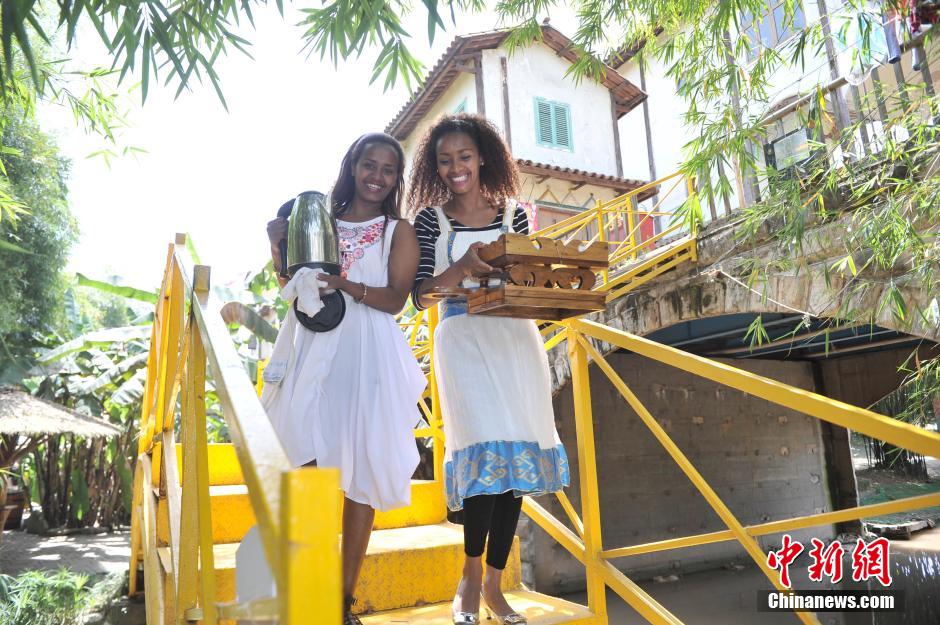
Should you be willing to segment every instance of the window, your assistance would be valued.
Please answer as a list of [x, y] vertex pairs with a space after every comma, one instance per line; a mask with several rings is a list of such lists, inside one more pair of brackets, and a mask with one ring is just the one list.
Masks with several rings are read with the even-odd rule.
[[570, 114], [569, 105], [546, 100], [542, 98], [535, 98], [535, 126], [538, 145], [572, 150], [572, 143]]
[[468, 101], [465, 97], [458, 106], [454, 109], [453, 113], [458, 114], [467, 112]]
[[805, 16], [801, 5], [798, 2], [795, 6], [791, 21], [785, 18], [785, 2], [774, 2], [767, 12], [756, 19], [753, 14], [746, 13], [741, 16], [741, 31], [750, 41], [750, 51], [748, 55], [748, 60], [753, 60], [757, 55], [761, 47], [773, 48], [804, 28], [806, 24]]

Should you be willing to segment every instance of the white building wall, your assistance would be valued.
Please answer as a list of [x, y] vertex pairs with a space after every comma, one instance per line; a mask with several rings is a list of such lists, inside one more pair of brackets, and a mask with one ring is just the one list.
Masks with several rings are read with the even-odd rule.
[[[648, 59], [645, 72], [652, 151], [657, 177], [662, 178], [676, 172], [683, 161], [682, 147], [691, 139], [691, 133], [682, 121], [687, 106], [677, 92], [676, 84], [666, 73], [666, 67], [657, 59]], [[627, 178], [649, 179], [650, 174], [647, 141], [643, 107], [639, 106], [619, 120], [624, 174]], [[669, 193], [676, 180], [666, 182], [661, 188], [662, 193], [660, 210], [669, 211], [681, 205], [687, 197], [685, 185], [681, 183]], [[620, 73], [639, 86], [641, 82], [638, 62], [632, 60], [617, 69]]]
[[[612, 175], [617, 175], [612, 129], [610, 95], [605, 87], [587, 79], [578, 84], [564, 74], [571, 64], [544, 44], [536, 44], [508, 56], [508, 83], [511, 131], [514, 157]], [[539, 145], [536, 136], [534, 100], [537, 96], [566, 104], [570, 107], [572, 150], [553, 148]], [[495, 91], [501, 94], [498, 70], [495, 76]], [[487, 92], [493, 84], [487, 71], [486, 76]]]
[[450, 114], [466, 99], [467, 106], [466, 111], [472, 113], [476, 112], [476, 96], [475, 75], [468, 73], [461, 73], [450, 87], [438, 100], [407, 137], [402, 142], [406, 158], [406, 169], [405, 173], [406, 181], [410, 178], [411, 166], [417, 148], [426, 131], [443, 115]]
[[[502, 90], [500, 58], [507, 56], [507, 51], [500, 49], [482, 50], [482, 58], [485, 114], [486, 118], [497, 127], [505, 138], [504, 116]], [[507, 74], [511, 71], [507, 63]]]
[[[619, 119], [619, 126], [623, 171], [623, 177], [630, 179], [643, 180], [650, 180], [650, 174], [643, 106], [640, 105]], [[641, 84], [639, 66], [633, 62], [620, 68], [620, 73], [639, 88]], [[663, 174], [661, 170], [657, 169], [657, 174]]]

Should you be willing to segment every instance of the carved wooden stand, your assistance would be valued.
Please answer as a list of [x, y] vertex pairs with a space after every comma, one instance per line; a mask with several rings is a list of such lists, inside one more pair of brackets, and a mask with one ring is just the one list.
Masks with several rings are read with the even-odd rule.
[[567, 244], [548, 238], [529, 239], [526, 235], [508, 233], [478, 251], [480, 259], [498, 270], [494, 273], [480, 278], [481, 288], [440, 291], [437, 296], [453, 297], [457, 295], [466, 297], [469, 313], [496, 316], [550, 320], [557, 320], [605, 309], [607, 293], [591, 291], [596, 281], [595, 270], [609, 267], [607, 246], [602, 241], [588, 244], [575, 240]]

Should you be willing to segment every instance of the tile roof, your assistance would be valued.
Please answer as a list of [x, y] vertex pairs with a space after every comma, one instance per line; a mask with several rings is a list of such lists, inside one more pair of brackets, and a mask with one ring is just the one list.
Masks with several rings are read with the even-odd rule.
[[[510, 29], [501, 29], [474, 34], [457, 36], [428, 73], [423, 84], [384, 130], [402, 141], [408, 136], [441, 96], [452, 84], [462, 70], [459, 65], [475, 58], [482, 50], [498, 48], [510, 33]], [[627, 113], [647, 98], [646, 94], [609, 65], [605, 64], [605, 74], [601, 83], [611, 91], [619, 117]], [[547, 24], [542, 24], [542, 42], [551, 48], [560, 56], [574, 64], [579, 54], [573, 48], [572, 40]]]
[[[646, 181], [624, 178], [612, 175], [597, 173], [574, 168], [536, 162], [528, 159], [515, 159], [522, 173], [539, 175], [610, 188], [625, 193], [647, 185]], [[638, 201], [642, 201], [658, 193], [658, 186], [643, 191], [638, 197]]]

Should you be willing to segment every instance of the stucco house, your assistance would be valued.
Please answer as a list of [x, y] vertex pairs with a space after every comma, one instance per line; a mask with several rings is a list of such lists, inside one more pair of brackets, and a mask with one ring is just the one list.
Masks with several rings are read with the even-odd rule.
[[623, 147], [619, 121], [647, 98], [642, 90], [607, 64], [603, 81], [584, 80], [579, 84], [565, 75], [576, 58], [570, 39], [547, 23], [542, 25], [542, 40], [510, 53], [506, 47], [507, 29], [456, 37], [428, 74], [423, 85], [385, 128], [402, 143], [409, 163], [425, 130], [441, 115], [459, 112], [481, 113], [500, 129], [522, 171], [522, 191], [518, 199], [526, 203], [532, 227], [545, 227], [599, 202], [609, 200], [645, 184], [647, 179], [623, 177]]

